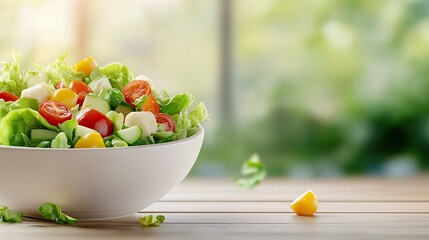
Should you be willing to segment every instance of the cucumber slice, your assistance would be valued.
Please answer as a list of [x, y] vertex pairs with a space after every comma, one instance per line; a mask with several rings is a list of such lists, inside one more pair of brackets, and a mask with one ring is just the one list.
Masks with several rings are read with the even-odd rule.
[[113, 132], [115, 132], [122, 129], [123, 127], [124, 119], [124, 115], [121, 113], [119, 113], [114, 111], [110, 111], [105, 115], [112, 121], [113, 125]]
[[125, 102], [121, 102], [117, 108], [115, 110], [116, 112], [121, 113], [125, 116], [123, 117], [125, 117], [135, 109], [129, 104]]
[[76, 136], [81, 137], [85, 136], [87, 134], [93, 132], [95, 132], [95, 130], [79, 125], [78, 125], [76, 129]]
[[58, 132], [50, 130], [44, 129], [32, 129], [31, 132], [31, 136], [30, 138], [32, 143], [38, 143], [44, 141], [49, 141], [55, 138], [58, 134]]
[[133, 144], [134, 143], [141, 137], [143, 132], [141, 128], [138, 126], [134, 126], [129, 128], [117, 131], [115, 134], [123, 140], [129, 144]]
[[85, 98], [84, 102], [83, 103], [82, 108], [91, 108], [99, 111], [105, 114], [110, 111], [110, 106], [108, 102], [104, 99], [96, 95], [92, 94], [88, 94]]

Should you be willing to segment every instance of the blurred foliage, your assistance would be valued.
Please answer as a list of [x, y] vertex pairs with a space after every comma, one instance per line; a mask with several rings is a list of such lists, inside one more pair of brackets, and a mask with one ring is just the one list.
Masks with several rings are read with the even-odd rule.
[[361, 173], [400, 176], [414, 174], [429, 167], [429, 1], [417, 1], [395, 0], [383, 1], [361, 0], [289, 1], [236, 1], [234, 27], [234, 84], [236, 121], [228, 127], [221, 127], [217, 133], [217, 141], [207, 145], [201, 156], [225, 160], [229, 166], [236, 168], [237, 162], [251, 152], [258, 152], [267, 166], [270, 175], [311, 176], [332, 176]]

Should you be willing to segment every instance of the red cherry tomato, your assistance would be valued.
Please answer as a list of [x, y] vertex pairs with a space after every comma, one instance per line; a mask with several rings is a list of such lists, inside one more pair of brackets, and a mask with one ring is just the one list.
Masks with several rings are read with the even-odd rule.
[[95, 130], [100, 133], [101, 136], [104, 137], [112, 135], [113, 131], [113, 125], [110, 119], [102, 113], [94, 109], [88, 108], [84, 108], [77, 114], [76, 119], [78, 120], [78, 124], [92, 129]]
[[172, 117], [167, 114], [163, 113], [160, 113], [155, 116], [156, 118], [157, 123], [164, 124], [165, 124], [165, 131], [169, 131], [174, 132], [175, 130], [176, 125]]
[[42, 102], [40, 105], [39, 109], [39, 113], [52, 125], [57, 126], [62, 123], [72, 118], [72, 113], [69, 107], [63, 103], [54, 101], [47, 100], [49, 101]]
[[73, 80], [70, 85], [70, 89], [79, 95], [78, 101], [76, 102], [80, 105], [78, 106], [82, 106], [84, 100], [87, 94], [92, 92], [91, 88], [84, 82], [79, 80]]
[[19, 99], [19, 97], [13, 94], [8, 92], [0, 91], [0, 99], [2, 99], [6, 101], [6, 102], [9, 101], [15, 101]]
[[142, 106], [142, 110], [145, 111], [149, 111], [156, 115], [159, 113], [160, 113], [160, 108], [155, 98], [152, 94], [150, 94], [147, 99]]
[[151, 90], [150, 86], [146, 81], [142, 80], [134, 80], [130, 82], [122, 89], [122, 92], [125, 98], [126, 102], [127, 102], [133, 106], [134, 106], [134, 104], [135, 100], [144, 95], [148, 95], [151, 94]]
[[66, 88], [66, 84], [64, 82], [60, 81], [59, 81], [55, 84], [54, 88], [55, 86], [55, 89]]

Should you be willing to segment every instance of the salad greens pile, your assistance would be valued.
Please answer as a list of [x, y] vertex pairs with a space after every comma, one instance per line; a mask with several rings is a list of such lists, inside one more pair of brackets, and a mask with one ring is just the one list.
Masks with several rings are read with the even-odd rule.
[[193, 109], [194, 97], [191, 93], [183, 93], [172, 96], [165, 90], [156, 89], [152, 80], [143, 75], [135, 77], [131, 70], [122, 63], [114, 62], [102, 67], [98, 65], [92, 57], [85, 58], [73, 66], [65, 62], [66, 55], [61, 56], [53, 62], [44, 66], [36, 64], [33, 70], [20, 70], [20, 54], [13, 54], [13, 60], [9, 62], [1, 62], [0, 75], [0, 145], [48, 148], [79, 148], [122, 147], [160, 143], [179, 140], [191, 136], [199, 130], [199, 124], [209, 117], [203, 102], [196, 104]]

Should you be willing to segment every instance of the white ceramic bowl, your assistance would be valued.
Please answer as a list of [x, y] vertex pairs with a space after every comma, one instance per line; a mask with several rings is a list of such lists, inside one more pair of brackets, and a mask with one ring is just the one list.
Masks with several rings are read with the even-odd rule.
[[145, 208], [162, 197], [183, 180], [192, 167], [199, 153], [205, 132], [201, 126], [199, 131], [194, 135], [186, 139], [167, 143], [123, 148], [93, 149], [51, 149], [16, 147], [0, 146], [0, 205], [8, 206], [10, 210], [20, 211], [29, 216], [39, 217], [38, 206], [45, 202], [49, 202], [60, 205], [64, 213], [81, 220], [96, 220], [116, 218], [133, 214]]

